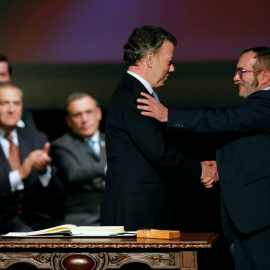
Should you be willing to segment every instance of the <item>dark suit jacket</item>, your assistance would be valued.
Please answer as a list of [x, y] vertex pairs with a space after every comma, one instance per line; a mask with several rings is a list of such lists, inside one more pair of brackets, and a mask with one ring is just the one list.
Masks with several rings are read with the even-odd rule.
[[100, 132], [100, 155], [99, 157], [95, 154], [90, 146], [84, 140], [73, 133], [66, 133], [61, 137], [53, 141], [51, 149], [54, 162], [56, 164], [58, 171], [58, 175], [65, 187], [67, 192], [66, 207], [66, 213], [85, 213], [85, 212], [99, 215], [100, 209], [101, 197], [103, 193], [105, 174], [106, 157], [105, 146], [105, 135]]
[[[0, 223], [8, 219], [16, 213], [20, 203], [22, 205], [23, 213], [25, 212], [31, 211], [41, 215], [45, 214], [48, 215], [58, 214], [58, 218], [60, 213], [51, 212], [52, 209], [56, 210], [58, 206], [53, 202], [57, 202], [57, 198], [61, 195], [61, 188], [60, 183], [56, 177], [54, 171], [52, 171], [52, 178], [47, 188], [43, 187], [40, 182], [37, 171], [33, 168], [28, 178], [23, 180], [24, 185], [23, 198], [19, 201], [17, 196], [11, 192], [11, 188], [9, 180], [9, 173], [11, 170], [9, 163], [5, 156], [1, 146], [0, 147], [0, 218]], [[31, 151], [38, 149], [43, 149], [44, 145], [48, 140], [46, 135], [36, 130], [30, 130], [26, 128], [17, 128], [21, 161], [22, 163]]]
[[27, 128], [36, 129], [36, 126], [32, 112], [32, 108], [28, 103], [24, 101], [23, 103], [22, 120], [24, 121], [25, 125]]
[[226, 133], [225, 140], [220, 141], [216, 153], [217, 163], [221, 189], [222, 201], [222, 217], [224, 232], [228, 237], [232, 233], [229, 220], [231, 219], [234, 225], [240, 231], [244, 233], [249, 233], [270, 225], [270, 91], [258, 91], [248, 96], [243, 102], [241, 106], [233, 109], [219, 110], [169, 110], [169, 116], [168, 127], [173, 127], [182, 130], [203, 133]]
[[163, 131], [164, 126], [152, 118], [142, 116], [140, 112], [137, 108], [137, 98], [141, 97], [140, 92], [148, 92], [141, 82], [127, 73], [118, 86], [112, 97], [106, 120], [106, 144], [108, 168], [106, 179], [106, 187], [101, 210], [101, 225], [124, 225], [126, 230], [134, 230], [146, 228], [172, 229], [172, 225], [174, 197], [172, 182], [182, 180], [193, 183], [198, 183], [201, 175], [201, 167], [200, 163], [184, 156], [175, 149], [168, 146], [165, 141]]

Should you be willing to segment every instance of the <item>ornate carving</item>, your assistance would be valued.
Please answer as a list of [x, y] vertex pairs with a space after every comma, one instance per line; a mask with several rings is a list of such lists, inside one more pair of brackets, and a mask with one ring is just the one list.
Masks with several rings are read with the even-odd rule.
[[[140, 252], [142, 253], [108, 253], [108, 268], [112, 267], [114, 268], [118, 268], [125, 264], [130, 263], [138, 262], [139, 263], [143, 263], [148, 265], [151, 267], [161, 267], [165, 268], [172, 267], [174, 268], [178, 266], [179, 254], [177, 251], [176, 255], [174, 252], [166, 253], [160, 252], [162, 253], [146, 253]], [[177, 261], [176, 259], [177, 256]]]
[[164, 261], [162, 262], [169, 262], [167, 263], [171, 266], [175, 265], [175, 256], [173, 252], [169, 253], [162, 253], [160, 254], [154, 253], [153, 256], [149, 255], [149, 259], [153, 261], [153, 265], [154, 265], [156, 261], [160, 262]]
[[110, 253], [108, 254], [108, 258], [109, 262], [113, 265], [114, 264], [118, 264], [122, 262], [124, 260], [130, 257], [130, 254], [126, 253]]
[[47, 263], [50, 261], [51, 256], [52, 255], [47, 253], [43, 254], [45, 253], [36, 253], [38, 254], [33, 254], [35, 255], [31, 258], [34, 260], [40, 263], [40, 264]]
[[0, 268], [4, 268], [8, 267], [13, 264], [18, 263], [22, 263], [24, 262], [32, 264], [38, 267], [42, 266], [42, 267], [46, 266], [48, 268], [50, 260], [52, 254], [48, 253], [36, 253], [33, 252], [29, 253], [10, 253], [0, 254]]

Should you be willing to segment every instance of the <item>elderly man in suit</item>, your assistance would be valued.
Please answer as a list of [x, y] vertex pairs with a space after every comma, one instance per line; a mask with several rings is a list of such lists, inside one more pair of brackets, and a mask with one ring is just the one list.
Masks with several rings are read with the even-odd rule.
[[[51, 160], [48, 154], [50, 145], [47, 139], [46, 135], [36, 130], [30, 130], [26, 128], [20, 128], [16, 126], [21, 117], [22, 111], [22, 93], [20, 89], [14, 85], [9, 83], [2, 83], [0, 86], [0, 232], [5, 233], [9, 231], [30, 231], [58, 225], [60, 223], [53, 219], [50, 211], [52, 208], [51, 202], [60, 195], [61, 187], [50, 165]], [[56, 204], [54, 208], [58, 208]]]
[[124, 225], [126, 230], [134, 230], [146, 228], [163, 229], [173, 229], [174, 195], [173, 181], [184, 181], [196, 185], [200, 182], [200, 176], [204, 177], [209, 174], [211, 178], [215, 176], [216, 167], [214, 163], [207, 165], [184, 155], [168, 145], [165, 139], [162, 125], [154, 119], [142, 117], [136, 103], [141, 91], [155, 95], [153, 88], [158, 88], [163, 86], [168, 78], [170, 72], [174, 72], [173, 57], [174, 46], [177, 42], [175, 37], [167, 31], [161, 28], [152, 26], [143, 26], [135, 29], [124, 47], [124, 60], [129, 69], [122, 79], [113, 95], [107, 115], [105, 126], [108, 167], [105, 192], [102, 203], [101, 214], [101, 225]]
[[102, 118], [102, 112], [96, 100], [86, 93], [75, 93], [67, 98], [67, 111], [66, 122], [72, 130], [56, 140], [52, 143], [52, 155], [58, 169], [58, 174], [66, 189], [67, 193], [65, 216], [65, 222], [79, 225], [98, 225], [100, 221], [100, 209], [101, 199], [104, 189], [104, 181], [106, 169], [105, 136], [99, 130], [99, 125]]
[[[168, 126], [179, 130], [203, 133], [227, 133], [225, 141], [220, 141], [216, 151], [218, 171], [220, 179], [221, 195], [221, 211], [224, 234], [229, 241], [234, 243], [236, 270], [259, 270], [270, 269], [270, 168], [269, 164], [270, 158], [270, 47], [256, 47], [243, 51], [240, 55], [234, 78], [235, 83], [239, 88], [239, 95], [244, 98], [242, 105], [233, 109], [219, 110], [169, 110], [148, 95], [147, 99], [139, 99], [138, 102], [147, 104], [146, 106], [138, 105], [144, 115], [153, 117], [162, 122], [168, 122]], [[212, 183], [206, 181], [206, 186], [211, 187]]]
[[[27, 126], [27, 128], [37, 129], [36, 128], [36, 124], [35, 124], [32, 112], [32, 108], [31, 107], [28, 103], [24, 102], [23, 103], [22, 116], [20, 120], [18, 121], [17, 126], [19, 127], [23, 127]], [[2, 54], [0, 54], [0, 83], [7, 82], [11, 82], [12, 80], [12, 68], [6, 56]]]

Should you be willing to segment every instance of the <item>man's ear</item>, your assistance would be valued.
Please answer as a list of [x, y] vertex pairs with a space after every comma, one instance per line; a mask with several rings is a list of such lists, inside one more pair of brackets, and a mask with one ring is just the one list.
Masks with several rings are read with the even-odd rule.
[[263, 70], [262, 83], [263, 85], [268, 84], [270, 83], [270, 71], [269, 70], [265, 70], [264, 72]]
[[101, 121], [102, 117], [102, 109], [99, 107], [97, 107], [97, 116], [99, 121]]
[[69, 127], [71, 127], [71, 120], [68, 114], [65, 119], [66, 119], [66, 122]]
[[152, 52], [148, 52], [145, 58], [147, 66], [150, 68], [152, 68], [154, 59], [154, 53]]

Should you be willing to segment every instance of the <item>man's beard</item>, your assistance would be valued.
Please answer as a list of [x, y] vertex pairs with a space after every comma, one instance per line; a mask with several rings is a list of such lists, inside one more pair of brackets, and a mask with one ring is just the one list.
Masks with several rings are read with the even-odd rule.
[[239, 85], [245, 87], [244, 91], [241, 93], [239, 93], [239, 96], [245, 98], [252, 93], [258, 90], [257, 88], [259, 84], [257, 77], [254, 77], [253, 81], [251, 82], [250, 86], [247, 87], [245, 82], [239, 81], [234, 82], [235, 85]]

